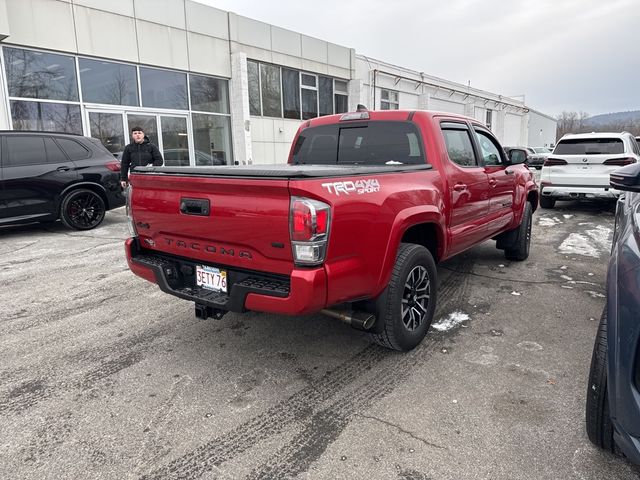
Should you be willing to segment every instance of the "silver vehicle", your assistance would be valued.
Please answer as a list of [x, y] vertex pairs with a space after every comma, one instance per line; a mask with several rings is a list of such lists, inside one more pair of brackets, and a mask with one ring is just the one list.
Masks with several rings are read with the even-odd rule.
[[602, 199], [615, 200], [621, 193], [609, 186], [609, 174], [622, 166], [640, 162], [640, 149], [631, 133], [623, 132], [621, 133], [603, 133], [567, 134], [561, 138], [550, 156], [546, 159], [542, 168], [540, 182], [541, 188], [540, 207], [545, 208], [553, 208], [557, 200]]

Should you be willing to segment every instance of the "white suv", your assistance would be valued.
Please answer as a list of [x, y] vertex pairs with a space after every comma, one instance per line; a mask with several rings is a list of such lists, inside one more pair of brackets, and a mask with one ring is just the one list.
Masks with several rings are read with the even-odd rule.
[[616, 199], [620, 192], [611, 188], [609, 184], [609, 174], [622, 166], [640, 161], [640, 148], [635, 139], [629, 132], [615, 133], [566, 134], [560, 139], [553, 151], [543, 164], [540, 181], [541, 188], [540, 207], [545, 208], [553, 208], [557, 200], [596, 199]]

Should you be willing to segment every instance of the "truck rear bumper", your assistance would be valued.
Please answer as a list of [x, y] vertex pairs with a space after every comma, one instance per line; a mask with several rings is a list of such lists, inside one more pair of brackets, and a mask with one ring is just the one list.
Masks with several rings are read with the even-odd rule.
[[299, 315], [317, 312], [326, 306], [327, 290], [326, 274], [324, 268], [302, 269], [294, 269], [289, 277], [253, 271], [237, 270], [226, 266], [210, 265], [226, 270], [228, 278], [227, 293], [204, 289], [196, 285], [195, 276], [196, 265], [203, 265], [200, 262], [141, 249], [136, 238], [130, 238], [125, 241], [125, 247], [128, 264], [133, 273], [159, 286], [162, 291], [215, 309], [239, 312], [248, 310], [291, 315]]

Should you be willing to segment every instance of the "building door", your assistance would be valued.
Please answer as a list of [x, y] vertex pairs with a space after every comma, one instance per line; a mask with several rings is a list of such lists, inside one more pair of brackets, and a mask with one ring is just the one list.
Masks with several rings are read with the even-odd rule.
[[188, 116], [160, 115], [161, 150], [163, 154], [164, 164], [170, 166], [185, 166], [197, 164], [190, 161], [191, 156], [188, 129]]
[[158, 125], [158, 116], [154, 114], [128, 113], [126, 114], [127, 124], [127, 131], [129, 136], [133, 127], [138, 127], [142, 128], [146, 136], [149, 138], [150, 142], [161, 148], [160, 139], [158, 133], [159, 132]]

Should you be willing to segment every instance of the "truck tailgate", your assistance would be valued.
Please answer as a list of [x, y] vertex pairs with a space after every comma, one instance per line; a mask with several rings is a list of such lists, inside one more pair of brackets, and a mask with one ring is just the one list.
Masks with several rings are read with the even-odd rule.
[[165, 175], [145, 174], [131, 174], [131, 202], [133, 217], [142, 248], [199, 260], [208, 263], [286, 275], [290, 274], [293, 264], [289, 232], [289, 202], [288, 179], [229, 178]]

